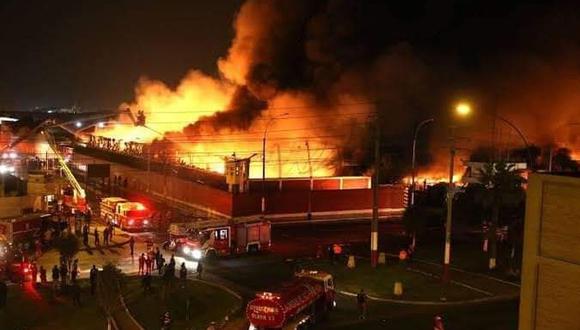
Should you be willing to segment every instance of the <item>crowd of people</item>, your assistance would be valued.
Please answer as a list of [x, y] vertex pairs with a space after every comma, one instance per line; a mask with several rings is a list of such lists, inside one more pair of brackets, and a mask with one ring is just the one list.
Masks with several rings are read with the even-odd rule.
[[[92, 231], [94, 246], [95, 248], [101, 247], [101, 234], [102, 238], [103, 246], [107, 246], [111, 244], [115, 233], [115, 228], [113, 224], [108, 220], [105, 227], [100, 234], [96, 225]], [[89, 240], [91, 233], [90, 225], [86, 222], [82, 227], [82, 239], [83, 243], [86, 247], [90, 247]]]

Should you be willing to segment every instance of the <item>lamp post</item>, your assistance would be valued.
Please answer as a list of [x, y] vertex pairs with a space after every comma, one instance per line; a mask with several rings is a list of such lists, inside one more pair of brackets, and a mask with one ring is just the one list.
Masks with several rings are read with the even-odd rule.
[[530, 166], [533, 171], [534, 165], [534, 161], [531, 154], [528, 141], [522, 131], [514, 124], [510, 121], [496, 113], [493, 115], [495, 119], [498, 119], [505, 123], [516, 131], [519, 136], [522, 140], [524, 144], [530, 165]]
[[415, 168], [416, 160], [416, 146], [418, 134], [421, 128], [422, 128], [426, 125], [431, 123], [435, 120], [434, 118], [430, 118], [422, 121], [416, 127], [414, 133], [412, 147], [412, 162], [411, 185], [411, 205], [414, 205], [415, 199], [415, 193], [416, 185], [415, 181], [416, 177], [416, 166]]
[[262, 142], [262, 188], [261, 205], [261, 209], [262, 219], [266, 218], [265, 217], [266, 204], [265, 200], [265, 177], [266, 149], [266, 143], [267, 133], [270, 125], [276, 120], [280, 118], [284, 117], [288, 115], [288, 113], [284, 113], [277, 116], [270, 118], [266, 124], [264, 131]]
[[[453, 200], [455, 191], [453, 178], [454, 176], [454, 163], [456, 151], [454, 125], [450, 129], [450, 156], [449, 179], [447, 193], [447, 210], [445, 232], [445, 245], [444, 249], [443, 272], [442, 278], [444, 286], [449, 283], [449, 271], [451, 255], [451, 237], [452, 215]], [[455, 112], [458, 116], [465, 117], [471, 114], [471, 106], [465, 103], [460, 103], [455, 108]], [[444, 294], [442, 299], [445, 299]]]

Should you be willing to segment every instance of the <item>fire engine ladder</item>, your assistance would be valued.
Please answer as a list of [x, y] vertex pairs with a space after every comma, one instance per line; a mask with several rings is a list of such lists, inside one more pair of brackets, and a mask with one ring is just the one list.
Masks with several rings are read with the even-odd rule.
[[47, 141], [49, 146], [54, 153], [60, 165], [63, 172], [64, 172], [65, 176], [73, 188], [75, 193], [74, 197], [76, 201], [77, 198], [85, 199], [86, 195], [85, 191], [81, 186], [61, 155], [60, 154], [57, 146], [53, 136], [47, 131], [49, 130], [44, 130], [43, 133]]

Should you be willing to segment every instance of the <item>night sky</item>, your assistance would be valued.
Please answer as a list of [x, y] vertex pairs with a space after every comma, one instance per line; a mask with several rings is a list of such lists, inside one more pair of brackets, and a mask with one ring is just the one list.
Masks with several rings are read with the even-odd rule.
[[76, 104], [86, 109], [103, 108], [116, 108], [120, 102], [131, 99], [136, 81], [144, 74], [174, 85], [191, 67], [199, 68], [211, 74], [215, 73], [215, 60], [226, 52], [233, 34], [232, 21], [241, 1], [236, 0], [210, 1], [160, 1], [140, 0], [88, 1], [39, 1], [1, 0], [0, 5], [0, 109], [6, 110], [53, 106], [69, 106]]
[[[226, 54], [234, 34], [232, 22], [243, 0], [195, 1], [151, 1], [147, 0], [85, 1], [38, 1], [2, 0], [0, 8], [0, 110], [20, 110], [38, 107], [77, 105], [88, 110], [116, 108], [119, 103], [132, 99], [135, 83], [143, 75], [174, 85], [193, 67], [211, 74], [216, 74], [215, 60]], [[578, 47], [579, 24], [577, 4], [551, 6], [539, 1], [515, 3], [511, 2], [437, 1], [418, 1], [412, 5], [388, 4], [384, 1], [368, 1], [377, 3], [373, 19], [376, 23], [367, 41], [380, 51], [400, 42], [409, 43], [417, 56], [450, 86], [459, 82], [465, 86], [495, 81], [495, 70], [500, 71], [519, 61], [517, 57], [525, 53], [524, 58], [553, 59], [555, 54], [577, 53]]]

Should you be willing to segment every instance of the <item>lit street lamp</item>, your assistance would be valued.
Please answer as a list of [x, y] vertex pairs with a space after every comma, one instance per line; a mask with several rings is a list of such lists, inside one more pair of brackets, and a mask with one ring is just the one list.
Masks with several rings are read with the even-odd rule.
[[274, 117], [271, 117], [268, 121], [265, 126], [262, 142], [262, 188], [261, 207], [262, 219], [266, 218], [265, 217], [265, 211], [266, 207], [265, 200], [265, 174], [266, 152], [266, 143], [267, 133], [270, 125], [276, 120], [280, 118], [284, 117], [288, 115], [288, 113], [284, 113]]

